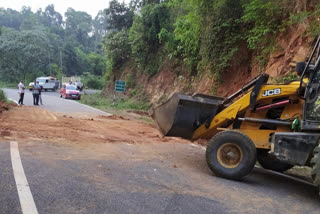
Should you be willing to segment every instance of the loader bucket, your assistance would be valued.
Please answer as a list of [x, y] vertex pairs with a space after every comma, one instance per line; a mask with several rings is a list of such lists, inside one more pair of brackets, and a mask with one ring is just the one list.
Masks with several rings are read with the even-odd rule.
[[215, 115], [219, 107], [222, 105], [224, 98], [199, 94], [192, 96], [176, 93], [166, 102], [155, 108], [153, 110], [152, 118], [155, 120], [161, 132], [164, 136], [170, 136], [181, 137], [187, 139], [191, 139], [194, 131], [199, 126], [207, 121], [210, 123], [212, 119]]

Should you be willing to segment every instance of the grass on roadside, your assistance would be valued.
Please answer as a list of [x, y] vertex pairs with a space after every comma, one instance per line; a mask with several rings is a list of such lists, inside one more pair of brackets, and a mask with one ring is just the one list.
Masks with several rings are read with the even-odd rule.
[[0, 80], [0, 88], [16, 88], [14, 89], [18, 88], [18, 84], [20, 83], [11, 83], [1, 82]]
[[130, 98], [126, 96], [122, 95], [117, 96], [114, 100], [112, 95], [108, 96], [105, 96], [100, 93], [84, 95], [82, 95], [80, 102], [87, 105], [103, 110], [113, 111], [124, 110], [138, 110], [147, 111], [150, 107], [150, 103], [149, 103], [145, 101], [140, 101], [134, 98]]
[[7, 102], [8, 102], [8, 100], [3, 90], [0, 88], [0, 100]]

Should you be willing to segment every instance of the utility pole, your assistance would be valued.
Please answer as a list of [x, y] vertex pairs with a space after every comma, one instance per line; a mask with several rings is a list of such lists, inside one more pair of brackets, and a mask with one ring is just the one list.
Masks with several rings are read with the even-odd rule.
[[[63, 70], [62, 65], [62, 54], [60, 49], [60, 62], [61, 76], [61, 80], [60, 84], [62, 84], [60, 86], [62, 87], [63, 71], [62, 68]], [[59, 81], [60, 81], [60, 80], [59, 79]]]
[[60, 63], [61, 73], [63, 73], [62, 70], [62, 54], [60, 49]]
[[52, 73], [51, 70], [51, 61], [50, 52], [50, 48], [48, 53], [49, 57], [49, 65], [50, 77]]

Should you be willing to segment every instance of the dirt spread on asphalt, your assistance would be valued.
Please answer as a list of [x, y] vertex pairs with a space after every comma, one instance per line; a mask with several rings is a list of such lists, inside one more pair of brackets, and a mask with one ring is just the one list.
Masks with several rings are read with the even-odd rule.
[[190, 142], [179, 138], [171, 138], [163, 137], [153, 124], [149, 124], [142, 121], [130, 119], [120, 116], [115, 115], [109, 116], [95, 115], [82, 113], [67, 114], [61, 114], [52, 112], [39, 107], [24, 106], [22, 107], [14, 107], [9, 110], [11, 111], [5, 111], [0, 114], [0, 130], [1, 136], [0, 138], [27, 141], [44, 140], [57, 142], [96, 143], [117, 143], [117, 142], [130, 144], [143, 143], [151, 143], [177, 142], [186, 143]]

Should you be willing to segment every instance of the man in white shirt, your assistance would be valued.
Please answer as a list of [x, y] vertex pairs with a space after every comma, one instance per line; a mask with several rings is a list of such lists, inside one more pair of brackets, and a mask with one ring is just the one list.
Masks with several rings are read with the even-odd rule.
[[23, 80], [20, 80], [20, 83], [18, 85], [19, 90], [20, 98], [18, 102], [18, 104], [23, 105], [25, 104], [23, 104], [25, 89], [25, 87], [23, 83]]
[[75, 85], [78, 90], [79, 90], [79, 83], [76, 79]]

